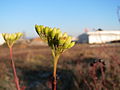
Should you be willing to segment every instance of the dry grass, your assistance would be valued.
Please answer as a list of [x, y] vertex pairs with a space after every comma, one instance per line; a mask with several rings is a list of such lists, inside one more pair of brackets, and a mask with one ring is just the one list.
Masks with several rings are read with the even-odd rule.
[[[63, 54], [60, 58], [58, 66], [58, 74], [59, 78], [58, 83], [58, 90], [119, 90], [120, 86], [120, 45], [110, 45], [112, 44], [106, 45], [97, 45], [77, 44], [72, 48], [65, 52]], [[25, 90], [50, 90], [50, 79], [52, 72], [52, 60], [50, 48], [46, 46], [34, 46], [34, 47], [27, 45], [15, 45], [13, 49], [13, 56], [16, 64], [17, 70], [17, 72], [20, 78], [21, 84], [22, 85], [24, 85], [28, 88]], [[8, 63], [9, 57], [9, 49], [5, 46], [0, 46], [0, 73], [0, 80], [6, 81], [5, 77], [9, 78], [11, 78], [6, 80], [9, 82], [9, 85], [12, 78], [11, 71], [9, 61]], [[99, 58], [104, 60], [105, 64], [105, 72], [102, 72], [102, 68], [99, 68], [101, 64], [96, 62], [93, 67], [91, 65], [96, 59], [100, 59]], [[10, 89], [13, 90], [15, 89]]]

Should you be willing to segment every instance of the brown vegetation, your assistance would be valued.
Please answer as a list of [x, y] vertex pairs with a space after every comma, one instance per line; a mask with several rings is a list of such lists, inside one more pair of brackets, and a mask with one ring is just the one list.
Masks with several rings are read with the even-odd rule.
[[[72, 48], [65, 52], [63, 54], [60, 58], [58, 66], [58, 73], [57, 71], [58, 77], [58, 87], [57, 85], [58, 90], [119, 90], [120, 86], [120, 45], [118, 44], [114, 44], [116, 45], [111, 44], [105, 45], [107, 44], [101, 45], [97, 45], [77, 44]], [[25, 86], [27, 90], [51, 90], [51, 78], [53, 65], [51, 64], [53, 63], [51, 59], [52, 59], [51, 52], [50, 48], [46, 46], [34, 46], [24, 45], [18, 44], [20, 45], [15, 45], [13, 48], [13, 56], [16, 64], [17, 72], [21, 82], [20, 83], [21, 86]], [[0, 47], [0, 90], [5, 90], [6, 87], [9, 90], [15, 90], [15, 86], [14, 83], [10, 83], [13, 78], [13, 74], [12, 76], [9, 60], [9, 49], [4, 45]], [[99, 59], [103, 59], [100, 63]]]

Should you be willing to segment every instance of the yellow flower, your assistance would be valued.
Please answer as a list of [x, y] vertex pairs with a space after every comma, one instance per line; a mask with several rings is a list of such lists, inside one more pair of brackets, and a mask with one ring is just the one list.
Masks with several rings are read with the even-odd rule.
[[16, 40], [18, 40], [23, 34], [19, 32], [17, 33], [11, 33], [13, 34], [7, 33], [2, 33], [2, 35], [5, 41], [8, 45], [9, 47], [13, 47], [12, 46]]
[[35, 25], [35, 26], [36, 31], [40, 37], [41, 38], [48, 43], [48, 44], [51, 48], [52, 50], [56, 50], [53, 52], [57, 53], [61, 53], [65, 51], [65, 50], [70, 48], [74, 46], [75, 42], [72, 42], [72, 37], [68, 36], [68, 34], [66, 32], [62, 34], [61, 30], [59, 28], [55, 28], [45, 27], [41, 25]]

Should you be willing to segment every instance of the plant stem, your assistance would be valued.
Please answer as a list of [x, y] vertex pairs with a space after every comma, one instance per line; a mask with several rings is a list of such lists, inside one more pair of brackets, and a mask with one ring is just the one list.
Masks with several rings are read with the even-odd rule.
[[12, 47], [9, 47], [10, 51], [10, 56], [11, 64], [14, 76], [14, 78], [17, 90], [20, 90], [19, 80], [17, 76], [16, 71], [15, 65], [13, 59], [12, 51]]
[[52, 50], [52, 54], [53, 58], [55, 58], [55, 54], [53, 48]]
[[59, 55], [56, 55], [54, 58], [54, 66], [53, 77], [54, 81], [53, 79], [53, 89], [51, 90], [56, 90], [57, 81], [56, 76], [57, 69], [57, 65], [59, 57]]

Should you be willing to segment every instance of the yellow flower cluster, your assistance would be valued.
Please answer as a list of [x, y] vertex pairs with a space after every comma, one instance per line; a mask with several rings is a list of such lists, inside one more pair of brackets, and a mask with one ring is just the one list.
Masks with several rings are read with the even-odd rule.
[[4, 39], [10, 48], [14, 43], [14, 42], [20, 38], [23, 34], [19, 32], [17, 33], [11, 33], [13, 34], [7, 33], [2, 33], [2, 35]]
[[35, 25], [36, 32], [37, 32], [40, 37], [41, 38], [48, 43], [49, 46], [53, 49], [60, 53], [61, 53], [65, 50], [70, 48], [74, 46], [75, 42], [72, 42], [72, 37], [67, 35], [67, 33], [62, 33], [59, 28], [55, 28], [45, 27], [42, 25]]

